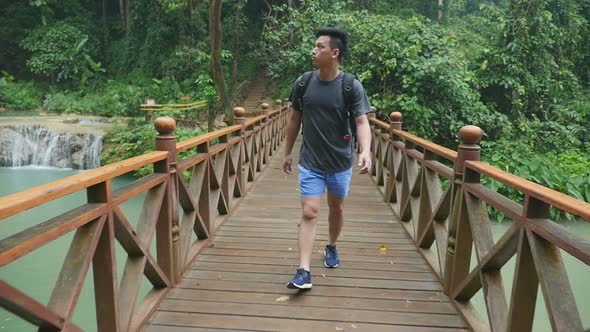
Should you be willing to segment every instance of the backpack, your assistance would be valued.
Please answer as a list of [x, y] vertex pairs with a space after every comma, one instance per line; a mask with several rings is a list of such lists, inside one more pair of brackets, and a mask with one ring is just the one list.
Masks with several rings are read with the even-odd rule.
[[[349, 116], [349, 125], [351, 134], [353, 138], [356, 137], [356, 123], [354, 119], [350, 110], [352, 106], [353, 102], [353, 95], [352, 91], [355, 78], [356, 79], [355, 75], [348, 73], [343, 71], [344, 77], [342, 83], [342, 92], [346, 110]], [[306, 71], [302, 76], [302, 78], [298, 85], [294, 88], [299, 98], [299, 104], [303, 105], [302, 99], [310, 82], [313, 75], [315, 71]]]

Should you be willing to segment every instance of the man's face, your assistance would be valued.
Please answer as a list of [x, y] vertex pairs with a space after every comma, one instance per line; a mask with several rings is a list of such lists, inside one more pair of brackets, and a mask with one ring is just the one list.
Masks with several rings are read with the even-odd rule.
[[313, 64], [317, 67], [331, 63], [333, 61], [338, 59], [339, 50], [331, 48], [330, 40], [330, 36], [319, 36], [316, 41], [315, 47], [312, 54]]

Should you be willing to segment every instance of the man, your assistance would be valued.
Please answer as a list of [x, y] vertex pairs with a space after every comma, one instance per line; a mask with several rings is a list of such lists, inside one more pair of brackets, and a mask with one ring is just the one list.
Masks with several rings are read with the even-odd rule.
[[[367, 114], [370, 110], [370, 104], [361, 83], [355, 79], [350, 87], [343, 87], [345, 74], [338, 69], [347, 51], [347, 37], [344, 31], [333, 28], [321, 28], [316, 33], [316, 41], [312, 56], [314, 66], [318, 68], [307, 82], [302, 83], [304, 75], [296, 81], [290, 97], [291, 105], [290, 119], [287, 128], [287, 138], [283, 168], [288, 175], [293, 172], [291, 152], [301, 125], [303, 122], [303, 140], [298, 168], [299, 172], [299, 184], [303, 214], [299, 226], [299, 248], [300, 266], [292, 280], [287, 284], [288, 288], [307, 289], [312, 288], [310, 268], [310, 264], [316, 232], [317, 220], [320, 208], [320, 199], [327, 187], [327, 201], [329, 209], [329, 242], [324, 251], [325, 258], [324, 265], [329, 268], [336, 268], [341, 263], [335, 246], [343, 225], [343, 204], [349, 189], [354, 159], [352, 120], [356, 126], [356, 134], [360, 148], [359, 158], [360, 174], [366, 174], [371, 168], [370, 150], [371, 134]], [[298, 84], [307, 84], [303, 94], [298, 96]], [[346, 96], [343, 89], [351, 96], [349, 106], [345, 101]]]

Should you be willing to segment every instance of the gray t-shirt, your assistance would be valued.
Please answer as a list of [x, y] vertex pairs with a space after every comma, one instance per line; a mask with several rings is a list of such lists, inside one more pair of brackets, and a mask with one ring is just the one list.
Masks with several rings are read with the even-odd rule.
[[320, 81], [317, 70], [312, 76], [303, 97], [298, 96], [296, 87], [302, 79], [302, 75], [296, 80], [291, 97], [292, 107], [297, 111], [303, 111], [303, 143], [301, 149], [299, 164], [309, 169], [320, 172], [331, 173], [339, 172], [351, 168], [354, 160], [353, 140], [349, 122], [349, 116], [354, 118], [370, 112], [370, 104], [365, 91], [361, 83], [355, 78], [352, 89], [352, 103], [350, 111], [347, 111], [342, 90], [343, 86], [344, 73], [341, 72], [337, 78], [331, 81]]

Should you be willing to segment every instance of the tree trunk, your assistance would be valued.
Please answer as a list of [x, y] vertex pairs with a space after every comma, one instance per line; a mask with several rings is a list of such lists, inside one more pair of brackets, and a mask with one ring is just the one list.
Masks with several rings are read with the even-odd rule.
[[[223, 105], [224, 113], [225, 111], [226, 122], [233, 123], [233, 112], [230, 98], [225, 84], [221, 62], [221, 46], [222, 42], [221, 19], [221, 14], [222, 0], [210, 0], [210, 11], [209, 20], [210, 32], [211, 54], [211, 60], [210, 67], [211, 75], [218, 89], [219, 95]], [[209, 128], [210, 132], [213, 128]]]
[[[292, 0], [288, 0], [288, 19], [289, 23], [292, 23], [293, 18], [292, 15], [293, 8], [293, 4]], [[289, 44], [292, 44], [294, 36], [294, 34], [293, 29], [290, 29], [289, 34], [289, 40], [288, 38]]]
[[124, 30], [127, 36], [128, 31], [129, 20], [129, 4], [128, 0], [119, 0], [119, 8], [121, 20], [123, 27]]

